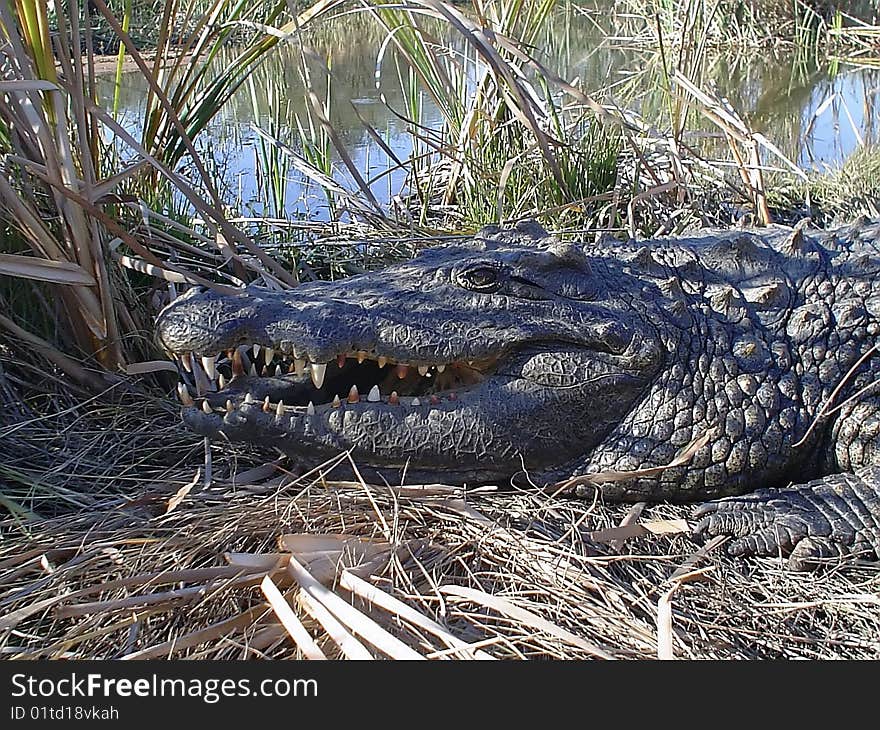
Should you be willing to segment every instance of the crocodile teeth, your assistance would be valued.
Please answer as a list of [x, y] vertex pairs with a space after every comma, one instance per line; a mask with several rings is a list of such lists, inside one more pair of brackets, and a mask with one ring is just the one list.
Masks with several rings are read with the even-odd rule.
[[207, 377], [205, 372], [199, 364], [199, 361], [194, 358], [191, 361], [192, 371], [198, 394], [200, 395], [205, 393], [212, 389], [213, 381]]
[[379, 389], [377, 385], [373, 385], [368, 394], [367, 399], [368, 402], [381, 402], [381, 397]]
[[276, 416], [276, 417], [280, 417], [283, 415], [284, 411], [284, 407], [283, 400], [279, 400], [275, 410]]
[[229, 413], [233, 412], [234, 408], [232, 401], [228, 398], [225, 405], [227, 413]]
[[264, 400], [263, 403], [262, 408], [264, 412], [268, 413], [271, 411], [270, 400], [269, 396], [267, 395]]
[[187, 406], [192, 406], [194, 402], [185, 384], [181, 382], [177, 384], [177, 389], [179, 397], [182, 403]]
[[308, 406], [307, 404], [306, 414], [309, 416], [314, 416], [315, 414], [315, 407], [312, 401], [309, 401]]
[[341, 354], [337, 356], [337, 365], [339, 369], [341, 369], [345, 366], [346, 358], [347, 360], [346, 355], [342, 354]]
[[414, 397], [411, 403], [412, 406], [419, 406], [422, 404], [421, 403], [418, 397]]
[[218, 379], [218, 386], [221, 390], [225, 388], [228, 382], [225, 377], [222, 373], [220, 373]]
[[446, 364], [436, 365], [436, 369], [438, 373], [443, 373], [446, 368]]
[[280, 364], [276, 365], [275, 369], [275, 373], [274, 373], [276, 377], [281, 377], [283, 374], [282, 368], [281, 368]]
[[420, 376], [424, 376], [428, 373], [429, 367], [430, 366], [420, 366], [419, 365], [418, 370]]
[[232, 359], [232, 369], [233, 377], [244, 375], [245, 371], [240, 351], [237, 349], [233, 352]]
[[340, 407], [341, 403], [341, 401], [339, 395], [335, 395], [333, 400], [331, 403], [331, 407], [335, 408]]
[[406, 364], [400, 363], [402, 364], [398, 364], [395, 370], [397, 377], [402, 380], [406, 378], [410, 367]]
[[398, 405], [400, 402], [398, 394], [396, 391], [392, 391], [389, 397], [388, 401], [389, 405]]
[[347, 400], [350, 403], [359, 403], [360, 397], [356, 385], [352, 385], [348, 395]]
[[431, 395], [429, 399], [430, 404], [433, 405], [437, 405], [441, 403], [441, 402], [440, 398], [436, 395]]
[[316, 389], [320, 389], [322, 386], [325, 378], [327, 363], [312, 363], [310, 371], [312, 381]]
[[387, 364], [387, 358], [383, 356], [379, 356], [377, 360], [379, 368], [384, 368]]
[[254, 357], [255, 359], [259, 354], [261, 347], [259, 344], [255, 344], [252, 346], [252, 350]]
[[244, 403], [250, 404], [254, 402], [253, 395], [249, 392], [245, 394]]
[[186, 371], [192, 373], [192, 367], [189, 353], [184, 353], [180, 358], [184, 368]]
[[216, 368], [217, 358], [215, 357], [208, 357], [202, 356], [202, 366], [205, 370], [211, 380], [214, 380], [217, 376], [217, 366]]
[[208, 400], [204, 400], [202, 403], [202, 409], [205, 414], [211, 414], [212, 410], [210, 406], [207, 401]]
[[273, 361], [275, 354], [275, 350], [271, 347], [265, 347], [264, 358], [265, 362], [268, 366]]
[[367, 353], [364, 351], [358, 351], [357, 354], [357, 361], [359, 364], [363, 363], [367, 356]]
[[250, 367], [249, 374], [253, 377], [259, 376], [258, 375], [258, 374], [255, 364], [252, 363]]
[[294, 359], [293, 368], [294, 366], [294, 371], [297, 376], [302, 376], [305, 371], [306, 364], [305, 360], [301, 359]]

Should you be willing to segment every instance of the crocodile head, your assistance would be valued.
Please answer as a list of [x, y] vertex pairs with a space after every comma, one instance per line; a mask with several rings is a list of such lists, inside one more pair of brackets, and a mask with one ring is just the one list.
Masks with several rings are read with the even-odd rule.
[[459, 483], [507, 479], [521, 470], [548, 471], [590, 451], [628, 411], [661, 366], [664, 352], [656, 332], [634, 304], [640, 290], [628, 286], [624, 272], [595, 271], [580, 246], [559, 242], [532, 222], [511, 229], [487, 228], [468, 241], [427, 249], [411, 260], [380, 271], [335, 282], [313, 282], [283, 292], [249, 287], [234, 295], [193, 288], [166, 307], [157, 319], [160, 343], [180, 361], [185, 382], [179, 386], [186, 424], [200, 434], [279, 447], [305, 465], [315, 465], [348, 450], [357, 466], [386, 478]]

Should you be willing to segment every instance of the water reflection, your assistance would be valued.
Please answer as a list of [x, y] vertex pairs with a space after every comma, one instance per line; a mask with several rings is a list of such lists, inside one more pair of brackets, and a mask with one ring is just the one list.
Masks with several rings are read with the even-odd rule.
[[[788, 157], [807, 169], [839, 165], [859, 145], [878, 141], [880, 71], [847, 67], [803, 56], [712, 52], [704, 55], [688, 71], [699, 85], [729, 99], [755, 129], [771, 139]], [[348, 19], [322, 29], [305, 41], [313, 52], [305, 63], [311, 82], [356, 167], [372, 182], [369, 189], [385, 205], [405, 184], [405, 175], [363, 125], [371, 125], [394, 156], [404, 161], [412, 152], [411, 126], [403, 120], [407, 103], [418, 105], [421, 124], [437, 127], [442, 117], [424, 97], [406, 98], [401, 90], [393, 53], [383, 63], [380, 90], [376, 85], [376, 57], [384, 34], [366, 19]], [[267, 129], [295, 149], [302, 149], [296, 129], [308, 124], [309, 115], [303, 76], [303, 56], [298, 45], [292, 43], [274, 53], [255, 73], [253, 88], [243, 87], [217, 118], [199, 144], [224, 172], [224, 196], [229, 206], [257, 216], [271, 213], [254, 172], [260, 142], [251, 125]], [[565, 78], [574, 79], [590, 94], [609, 94], [619, 105], [636, 110], [662, 130], [669, 109], [661, 90], [665, 82], [658, 54], [610, 40], [591, 20], [569, 10], [560, 13], [551, 28], [536, 43], [537, 58]], [[285, 170], [284, 214], [314, 220], [329, 219], [325, 193], [290, 167]], [[137, 74], [127, 74], [120, 95], [120, 116], [127, 128], [136, 134], [142, 119], [147, 86]], [[686, 129], [704, 131], [695, 140], [709, 154], [723, 152], [724, 140], [711, 137], [716, 131], [693, 108]], [[328, 147], [334, 178], [349, 190], [357, 189], [336, 151]], [[105, 99], [112, 99], [112, 78], [103, 78], [100, 90]]]

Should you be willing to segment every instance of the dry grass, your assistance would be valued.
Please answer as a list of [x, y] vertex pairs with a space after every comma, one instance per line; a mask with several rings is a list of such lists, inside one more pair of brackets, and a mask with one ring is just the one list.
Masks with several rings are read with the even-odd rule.
[[[110, 406], [99, 400], [80, 402], [73, 396], [39, 397], [22, 384], [34, 380], [32, 372], [5, 358], [0, 384], [9, 420], [0, 429], [0, 494], [15, 498], [20, 511], [0, 524], [0, 655], [9, 658], [99, 658], [142, 657], [232, 658], [326, 656], [522, 658], [877, 658], [880, 653], [880, 565], [847, 563], [816, 574], [787, 573], [780, 560], [732, 560], [715, 543], [707, 551], [677, 529], [689, 508], [660, 505], [636, 509], [555, 498], [536, 491], [462, 490], [441, 485], [392, 489], [314, 475], [294, 476], [285, 460], [264, 468], [268, 457], [238, 445], [212, 446], [213, 485], [203, 487], [203, 442], [181, 428], [174, 405], [128, 391]], [[48, 514], [53, 494], [55, 517], [23, 520], [24, 509]], [[23, 490], [22, 474], [34, 481], [32, 501]], [[51, 380], [44, 379], [39, 388], [52, 392]]]
[[[13, 658], [184, 657], [199, 658], [308, 657], [639, 658], [878, 658], [880, 565], [848, 563], [814, 575], [792, 574], [777, 560], [729, 560], [716, 542], [702, 548], [679, 529], [689, 509], [660, 505], [635, 510], [552, 497], [540, 491], [462, 490], [446, 486], [389, 488], [339, 480], [333, 472], [297, 476], [288, 462], [240, 445], [213, 444], [208, 465], [203, 441], [182, 428], [175, 404], [155, 394], [166, 373], [136, 362], [148, 381], [101, 374], [0, 317], [5, 332], [0, 347], [0, 505], [10, 516], [0, 522], [0, 655]], [[334, 223], [333, 246], [312, 244], [309, 226], [302, 223], [302, 240], [278, 250], [238, 237], [219, 207], [193, 193], [192, 202], [205, 216], [207, 234], [176, 222], [158, 211], [145, 211], [153, 225], [127, 226], [71, 204], [72, 176], [58, 184], [59, 206], [73, 211], [83, 254], [92, 256], [89, 221], [106, 226], [100, 257], [163, 282], [148, 291], [158, 307], [166, 297], [165, 282], [212, 280], [234, 285], [248, 271], [275, 287], [317, 274], [329, 278], [371, 266], [366, 254], [405, 255], [417, 243], [392, 229], [363, 248], [361, 235]], [[663, 234], [692, 225], [728, 222], [709, 218], [706, 196], [730, 191], [750, 202], [758, 219], [768, 215], [759, 149], [780, 161], [772, 146], [677, 67], [674, 89], [715, 123], [731, 148], [730, 168], [740, 174], [738, 184], [683, 144], [683, 127], [664, 132], [613, 105], [600, 106], [570, 86], [560, 86], [579, 105], [618, 125], [626, 138], [620, 184], [601, 202], [610, 225]], [[35, 255], [0, 261], [13, 274], [91, 289], [79, 259]], [[43, 78], [23, 69], [21, 93], [36, 94]], [[51, 244], [34, 209], [33, 248]], [[149, 163], [176, 185], [186, 184], [168, 165]], [[147, 342], [150, 334], [131, 320], [132, 341]], [[82, 102], [81, 107], [112, 128], [114, 122]], [[229, 258], [238, 266], [233, 274], [217, 268]], [[150, 157], [135, 140], [129, 142], [143, 162]], [[486, 46], [485, 55], [497, 62], [498, 50]]]

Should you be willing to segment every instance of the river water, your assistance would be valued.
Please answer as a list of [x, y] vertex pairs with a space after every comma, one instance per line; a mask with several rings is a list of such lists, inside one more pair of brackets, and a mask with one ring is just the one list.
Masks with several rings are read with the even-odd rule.
[[[772, 50], [718, 49], [706, 52], [689, 70], [699, 85], [727, 99], [755, 131], [762, 132], [803, 169], [824, 170], [838, 168], [859, 146], [875, 144], [880, 132], [880, 68], [821, 57], [785, 46]], [[253, 127], [263, 128], [296, 150], [302, 147], [296, 127], [308, 125], [308, 109], [301, 70], [303, 58], [298, 42], [277, 49], [223, 109], [197, 143], [224, 184], [223, 199], [231, 208], [246, 216], [276, 216], [321, 221], [331, 216], [323, 190], [288, 165], [283, 171], [283, 193], [274, 205], [267, 203], [267, 191], [255, 173], [260, 155], [260, 138]], [[347, 152], [383, 206], [404, 189], [406, 177], [364, 126], [369, 124], [398, 159], [405, 160], [413, 151], [413, 126], [404, 120], [406, 105], [392, 54], [387, 54], [377, 76], [377, 55], [385, 34], [364, 19], [346, 20], [321, 28], [305, 42], [315, 52], [307, 64], [313, 89], [327, 106], [330, 119]], [[573, 80], [587, 92], [639, 112], [645, 121], [661, 123], [667, 98], [661, 90], [663, 79], [658, 53], [598, 32], [594, 19], [568, 9], [557, 16], [532, 53], [566, 80]], [[136, 135], [142, 123], [146, 85], [137, 73], [124, 74], [118, 113], [126, 127]], [[724, 149], [716, 129], [696, 115], [687, 127], [695, 144]], [[332, 176], [346, 189], [357, 189], [339, 154], [331, 148]], [[438, 112], [423, 94], [419, 98], [421, 125], [437, 127], [442, 121]], [[113, 98], [113, 79], [101, 79], [101, 96]]]

